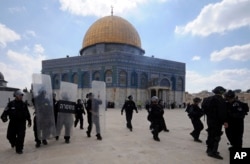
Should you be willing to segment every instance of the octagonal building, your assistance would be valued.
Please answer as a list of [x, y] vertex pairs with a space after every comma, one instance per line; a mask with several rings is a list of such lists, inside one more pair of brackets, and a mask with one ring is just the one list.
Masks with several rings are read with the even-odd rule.
[[52, 87], [56, 93], [60, 87], [60, 81], [65, 81], [75, 83], [78, 85], [78, 98], [85, 99], [87, 93], [91, 91], [91, 83], [93, 80], [106, 81], [107, 102], [115, 102], [115, 107], [120, 108], [123, 104], [125, 100], [129, 95], [133, 96], [136, 103], [143, 106], [151, 97], [156, 95], [166, 103], [166, 105], [173, 104], [179, 105], [184, 102], [185, 82], [185, 63], [156, 58], [152, 57], [144, 56], [145, 52], [141, 45], [141, 39], [136, 29], [126, 20], [117, 16], [112, 15], [101, 18], [92, 24], [85, 34], [80, 51], [80, 56], [76, 56], [42, 61], [42, 73], [50, 75], [52, 80]]

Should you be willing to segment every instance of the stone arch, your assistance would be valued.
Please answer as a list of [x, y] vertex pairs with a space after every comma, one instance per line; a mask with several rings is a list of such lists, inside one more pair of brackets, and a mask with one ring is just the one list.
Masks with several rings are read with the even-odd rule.
[[167, 78], [163, 78], [160, 82], [160, 86], [166, 87], [170, 87], [170, 83], [171, 84], [169, 80]]

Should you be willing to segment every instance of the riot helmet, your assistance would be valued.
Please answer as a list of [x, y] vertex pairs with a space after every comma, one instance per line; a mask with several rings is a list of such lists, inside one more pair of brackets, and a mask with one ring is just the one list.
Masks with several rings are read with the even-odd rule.
[[211, 91], [215, 94], [224, 94], [226, 91], [226, 89], [221, 86], [218, 86], [216, 87]]
[[13, 95], [14, 97], [19, 96], [23, 96], [25, 94], [20, 90], [18, 90], [14, 92]]
[[200, 103], [202, 99], [198, 98], [200, 97], [195, 97], [193, 100], [194, 103]]
[[225, 93], [225, 97], [230, 99], [235, 98], [235, 92], [231, 90], [229, 90]]

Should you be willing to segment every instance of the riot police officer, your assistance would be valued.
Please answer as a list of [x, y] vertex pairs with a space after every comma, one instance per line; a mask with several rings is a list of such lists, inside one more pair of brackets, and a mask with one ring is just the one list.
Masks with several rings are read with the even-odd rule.
[[121, 110], [121, 115], [123, 115], [123, 113], [124, 109], [126, 114], [127, 128], [130, 129], [131, 132], [133, 128], [132, 126], [132, 122], [133, 110], [137, 111], [135, 112], [138, 113], [138, 111], [134, 101], [133, 102], [133, 98], [131, 94], [129, 97], [128, 95], [128, 100], [126, 101], [125, 102]]
[[203, 142], [199, 139], [200, 133], [204, 127], [203, 124], [200, 119], [203, 115], [203, 113], [200, 107], [199, 106], [200, 101], [201, 103], [201, 99], [197, 97], [193, 99], [193, 104], [189, 105], [188, 106], [186, 111], [188, 112], [188, 115], [191, 120], [192, 124], [194, 128], [194, 129], [190, 134], [194, 139], [195, 142]]
[[226, 89], [220, 86], [217, 86], [211, 91], [216, 95], [212, 96], [212, 97], [209, 103], [209, 109], [207, 113], [206, 111], [207, 120], [207, 124], [208, 128], [207, 129], [208, 134], [206, 142], [207, 146], [207, 151], [206, 151], [208, 156], [211, 157], [218, 159], [223, 159], [223, 157], [221, 157], [218, 151], [219, 144], [221, 137], [222, 133], [223, 134], [222, 130], [222, 126], [223, 124], [226, 129], [228, 127], [227, 120], [226, 122], [227, 118], [226, 104], [224, 99], [223, 98], [223, 94], [225, 93]]
[[35, 97], [34, 97], [33, 101], [35, 109], [34, 124], [33, 128], [36, 145], [37, 148], [40, 147], [40, 146], [42, 142], [45, 146], [46, 145], [48, 144], [47, 140], [50, 136], [51, 135], [51, 131], [50, 131], [53, 124], [53, 127], [55, 127], [53, 105], [50, 101], [46, 96], [47, 93], [45, 89], [43, 88], [42, 88], [38, 91], [38, 95]]
[[83, 113], [85, 116], [85, 112], [84, 110], [83, 103], [82, 105], [80, 98], [79, 100], [78, 98], [77, 103], [75, 106], [75, 111], [76, 109], [75, 114], [75, 119], [74, 126], [75, 128], [80, 120], [80, 129], [83, 129], [83, 120], [84, 122], [83, 117]]
[[9, 117], [9, 123], [7, 131], [7, 139], [8, 139], [10, 143], [12, 148], [16, 147], [16, 153], [21, 154], [23, 153], [24, 141], [25, 137], [26, 125], [26, 121], [28, 121], [28, 127], [32, 126], [31, 125], [31, 119], [29, 111], [26, 103], [24, 103], [22, 99], [24, 94], [23, 93], [21, 90], [18, 90], [14, 92], [14, 96], [15, 98], [14, 100], [9, 102], [7, 106], [1, 116], [1, 118], [3, 122], [7, 122]]
[[247, 104], [240, 101], [235, 98], [235, 93], [231, 90], [229, 90], [225, 95], [225, 97], [227, 101], [228, 122], [228, 128], [225, 130], [226, 134], [227, 137], [232, 147], [229, 149], [236, 148], [242, 148], [243, 137], [244, 129], [244, 122], [245, 114], [246, 116], [249, 111], [249, 108]]
[[94, 98], [95, 95], [93, 93], [89, 93], [87, 96], [88, 100], [87, 101], [87, 107], [86, 107], [88, 119], [88, 127], [87, 132], [86, 132], [88, 137], [91, 137], [91, 133], [93, 125], [94, 124], [95, 124], [96, 130], [97, 135], [96, 133], [97, 140], [102, 140], [100, 125], [99, 114], [99, 105], [103, 104], [101, 99], [99, 99], [99, 95], [98, 94], [97, 98]]
[[152, 102], [149, 108], [148, 107], [149, 116], [148, 114], [148, 119], [151, 123], [150, 128], [153, 135], [153, 139], [156, 141], [160, 141], [159, 137], [158, 136], [160, 132], [164, 129], [164, 119], [163, 117], [164, 111], [161, 105], [158, 104], [158, 98], [157, 96], [153, 96], [151, 99], [151, 103]]

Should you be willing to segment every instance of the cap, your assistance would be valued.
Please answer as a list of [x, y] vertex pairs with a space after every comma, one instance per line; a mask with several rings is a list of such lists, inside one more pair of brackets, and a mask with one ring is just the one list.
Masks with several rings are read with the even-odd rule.
[[235, 92], [231, 90], [229, 90], [225, 93], [225, 97], [228, 98], [235, 98]]
[[153, 96], [151, 99], [152, 102], [158, 101], [158, 97], [157, 96]]
[[129, 98], [127, 99], [133, 99], [133, 96], [131, 95], [127, 97]]
[[197, 103], [201, 102], [201, 99], [199, 97], [195, 97], [193, 100], [193, 102]]
[[20, 90], [16, 90], [18, 91], [15, 91], [13, 95], [14, 97], [19, 96], [23, 96], [25, 94]]
[[213, 93], [218, 94], [222, 94], [226, 92], [226, 89], [221, 86], [219, 86], [215, 87], [212, 91]]

